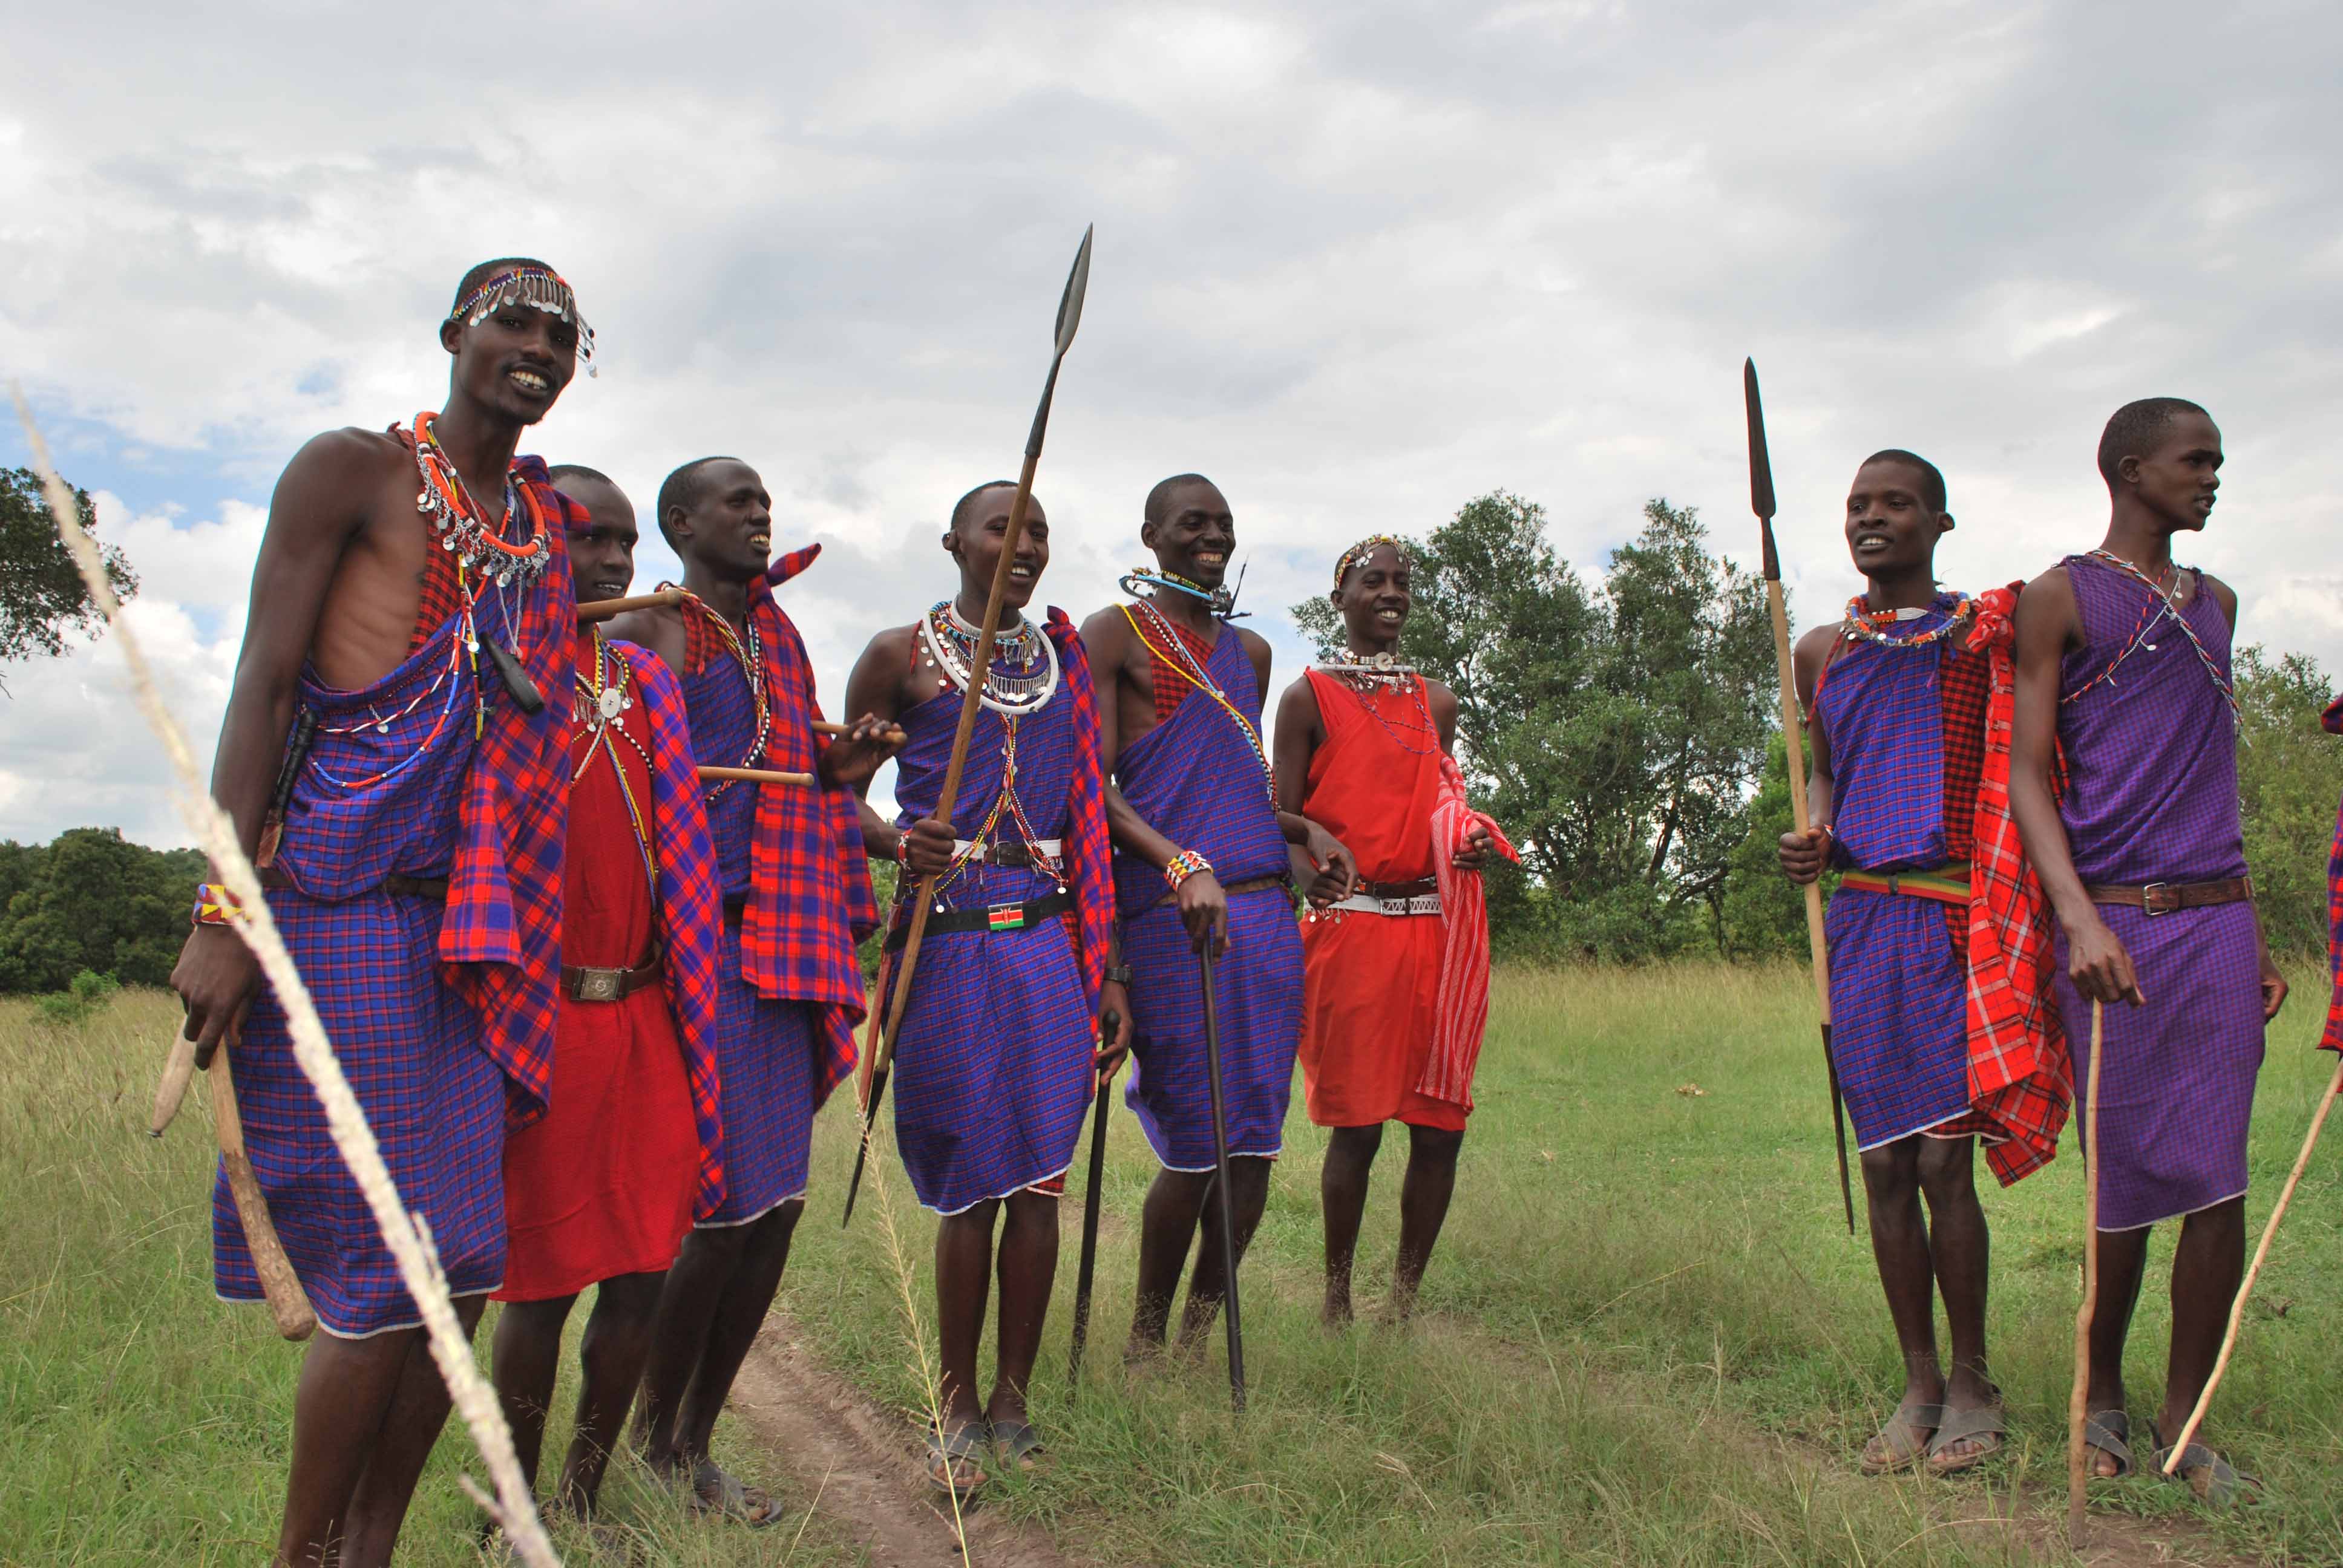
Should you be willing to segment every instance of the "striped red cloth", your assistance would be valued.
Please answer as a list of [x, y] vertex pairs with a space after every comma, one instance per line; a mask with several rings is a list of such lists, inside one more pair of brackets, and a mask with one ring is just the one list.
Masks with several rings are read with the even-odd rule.
[[[2338, 808], [2338, 826], [2328, 869], [2330, 933], [2330, 968], [2333, 988], [2320, 1047], [2343, 1053], [2343, 808]], [[2343, 696], [2327, 709], [2322, 719], [2323, 727], [2331, 733], [2343, 733]]]
[[2050, 914], [2038, 881], [2027, 862], [2009, 806], [2010, 749], [2014, 707], [2014, 612], [2022, 582], [1980, 595], [1967, 648], [1984, 654], [1988, 676], [1980, 769], [1973, 823], [1973, 891], [1968, 930], [1968, 1019], [1971, 1101], [1979, 1119], [1993, 1124], [1986, 1132], [1987, 1161], [2003, 1185], [2011, 1184], [2053, 1160], [2073, 1095], [2072, 1068], [2051, 989], [2055, 970]]
[[1111, 840], [1104, 805], [1105, 778], [1096, 760], [1101, 756], [1101, 725], [1093, 681], [1079, 629], [1062, 609], [1051, 606], [1043, 627], [1058, 652], [1063, 683], [1071, 701], [1074, 754], [1085, 763], [1074, 769], [1069, 792], [1064, 867], [1076, 895], [1077, 911], [1074, 927], [1087, 995], [1094, 1010], [1103, 979], [1115, 916]]
[[1470, 1089], [1483, 1039], [1487, 1015], [1490, 961], [1485, 896], [1481, 873], [1456, 868], [1453, 858], [1464, 849], [1474, 826], [1486, 829], [1493, 850], [1518, 863], [1518, 854], [1493, 819], [1470, 807], [1462, 773], [1452, 756], [1440, 757], [1440, 791], [1431, 819], [1435, 878], [1438, 882], [1444, 934], [1433, 1041], [1416, 1089], [1428, 1098], [1470, 1108]]

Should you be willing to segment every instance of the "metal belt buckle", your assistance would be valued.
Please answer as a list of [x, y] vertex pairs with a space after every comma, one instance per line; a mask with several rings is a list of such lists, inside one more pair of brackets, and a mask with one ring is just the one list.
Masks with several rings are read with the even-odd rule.
[[588, 968], [581, 971], [576, 997], [582, 1001], [610, 1002], [619, 1000], [619, 987], [622, 971], [610, 969]]
[[2143, 885], [2141, 890], [2143, 912], [2151, 917], [2176, 911], [2181, 907], [2179, 894], [2171, 890], [2168, 902], [2162, 901], [2170, 886], [2167, 881], [2157, 881]]
[[1021, 901], [990, 905], [987, 910], [987, 931], [1021, 930], [1026, 924], [1024, 906]]

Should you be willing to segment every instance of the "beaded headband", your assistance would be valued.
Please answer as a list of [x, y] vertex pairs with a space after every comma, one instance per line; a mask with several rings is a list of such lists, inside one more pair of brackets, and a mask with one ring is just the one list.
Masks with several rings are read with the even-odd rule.
[[474, 327], [499, 307], [517, 304], [551, 314], [575, 326], [578, 333], [577, 358], [586, 366], [589, 377], [598, 374], [593, 360], [594, 333], [578, 310], [573, 289], [559, 275], [543, 266], [521, 266], [494, 274], [457, 304], [447, 319]]
[[1403, 539], [1388, 534], [1376, 534], [1361, 540], [1350, 548], [1339, 558], [1334, 569], [1333, 587], [1339, 592], [1349, 569], [1366, 559], [1375, 548], [1387, 546], [1398, 553], [1403, 562], [1409, 560], [1407, 544]]

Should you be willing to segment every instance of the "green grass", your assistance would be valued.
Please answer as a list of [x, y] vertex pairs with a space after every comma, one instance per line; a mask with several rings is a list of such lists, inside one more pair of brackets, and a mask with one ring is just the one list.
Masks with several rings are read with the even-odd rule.
[[[1865, 1245], [1844, 1233], [1809, 992], [1796, 970], [1692, 968], [1501, 974], [1454, 1205], [1413, 1332], [1318, 1330], [1316, 1172], [1324, 1141], [1296, 1111], [1245, 1282], [1252, 1413], [1232, 1422], [1219, 1355], [1132, 1375], [1120, 1367], [1138, 1203], [1152, 1169], [1131, 1119], [1115, 1115], [1091, 1362], [1079, 1391], [1064, 1382], [1080, 1198], [1067, 1204], [1059, 1292], [1033, 1403], [1057, 1457], [1045, 1472], [1005, 1483], [987, 1506], [1042, 1523], [1076, 1559], [1150, 1564], [1982, 1563], [2040, 1560], [2063, 1485], [2063, 1424], [2080, 1237], [2080, 1163], [2072, 1158], [1986, 1202], [1995, 1233], [1992, 1353], [2012, 1412], [2011, 1457], [1977, 1481], [1864, 1480], [1848, 1458], [1896, 1396], [1896, 1360]], [[77, 1031], [35, 1024], [26, 1005], [0, 1007], [0, 1561], [243, 1563], [274, 1533], [297, 1352], [273, 1339], [262, 1316], [212, 1301], [201, 1104], [159, 1145], [142, 1136], [153, 1075], [175, 1010], [164, 997], [131, 993]], [[2268, 1501], [2187, 1533], [2193, 1547], [2289, 1564], [2343, 1560], [2343, 1376], [2332, 1353], [2343, 1271], [2343, 1150], [2327, 1149], [2298, 1193], [2217, 1412], [2213, 1438], [2268, 1484]], [[850, 1233], [836, 1228], [854, 1128], [843, 1096], [818, 1128], [814, 1197], [780, 1302], [803, 1337], [841, 1372], [900, 1410], [920, 1402], [900, 1302], [869, 1195]], [[2262, 1074], [2250, 1216], [2259, 1227], [2333, 1063], [2311, 1050], [2320, 987], [2305, 975]], [[799, 1543], [684, 1525], [620, 1480], [612, 1512], [637, 1527], [649, 1563], [856, 1561], [820, 1518]], [[463, 1563], [469, 1514], [452, 1477], [480, 1466], [461, 1435], [444, 1441], [420, 1491], [403, 1562]], [[1403, 1138], [1388, 1138], [1361, 1251], [1363, 1306], [1386, 1283]], [[2134, 1333], [2132, 1408], [2152, 1409], [2162, 1374], [2164, 1237]], [[2141, 1480], [2099, 1489], [2102, 1515], [2199, 1518], [2177, 1489]], [[878, 1162], [919, 1268], [911, 1297], [930, 1312], [929, 1237], [898, 1167]], [[1947, 1523], [2016, 1513], [2020, 1529]]]

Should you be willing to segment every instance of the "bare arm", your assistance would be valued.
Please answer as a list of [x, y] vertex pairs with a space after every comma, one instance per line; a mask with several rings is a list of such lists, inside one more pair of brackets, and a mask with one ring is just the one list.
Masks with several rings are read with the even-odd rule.
[[[234, 822], [238, 843], [248, 857], [255, 850], [296, 706], [300, 674], [344, 555], [368, 521], [368, 500], [380, 490], [383, 467], [393, 454], [367, 433], [346, 429], [316, 437], [294, 457], [277, 486], [254, 570], [246, 628], [216, 755], [211, 793]], [[196, 1042], [198, 1061], [206, 1063], [223, 1038], [233, 1041], [260, 982], [257, 965], [235, 932], [221, 927], [197, 927], [191, 932], [171, 980], [187, 1009], [186, 1031]]]
[[1835, 783], [1826, 729], [1813, 699], [1839, 633], [1834, 625], [1813, 628], [1802, 637], [1793, 656], [1794, 681], [1805, 722], [1810, 760], [1807, 786], [1810, 829], [1803, 835], [1794, 830], [1780, 837], [1777, 852], [1785, 873], [1794, 883], [1804, 885], [1815, 881], [1828, 864], [1831, 837], [1828, 827], [1834, 810]]
[[[848, 712], [865, 714], [887, 725], [896, 725], [906, 707], [902, 686], [910, 667], [910, 642], [915, 631], [908, 626], [883, 630], [871, 640], [850, 674], [844, 704]], [[906, 836], [868, 804], [869, 776], [854, 782], [866, 849], [882, 859], [903, 859]], [[924, 874], [914, 865], [914, 874]]]

